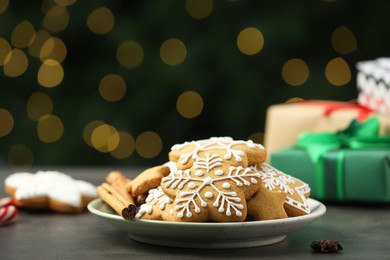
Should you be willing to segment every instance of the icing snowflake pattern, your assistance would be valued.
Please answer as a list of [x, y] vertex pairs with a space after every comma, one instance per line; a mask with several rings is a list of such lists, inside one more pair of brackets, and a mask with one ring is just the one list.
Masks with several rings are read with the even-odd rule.
[[[310, 213], [310, 209], [307, 203], [307, 201], [304, 195], [310, 192], [310, 189], [308, 185], [304, 183], [300, 186], [292, 187], [292, 185], [296, 184], [297, 180], [293, 177], [284, 173], [265, 163], [261, 165], [261, 171], [257, 170], [255, 165], [252, 168], [253, 170], [260, 173], [263, 184], [267, 189], [272, 190], [278, 189], [288, 194], [286, 199], [286, 203], [298, 209], [299, 209], [308, 214]], [[292, 196], [296, 193], [298, 194], [299, 200], [293, 199]]]
[[264, 150], [263, 146], [259, 144], [255, 144], [252, 140], [244, 141], [236, 141], [229, 137], [212, 137], [212, 138], [204, 140], [195, 141], [187, 142], [180, 144], [175, 145], [170, 149], [175, 150], [179, 150], [183, 148], [188, 145], [194, 145], [197, 147], [190, 152], [180, 155], [180, 162], [183, 164], [187, 163], [190, 158], [195, 159], [200, 151], [204, 151], [217, 149], [222, 150], [226, 150], [226, 154], [223, 158], [228, 160], [234, 157], [237, 162], [241, 162], [243, 155], [244, 157], [244, 152], [240, 150], [233, 149], [232, 146], [237, 145], [245, 145], [251, 148], [258, 148]]
[[159, 187], [149, 190], [149, 194], [146, 198], [145, 203], [140, 206], [139, 210], [136, 215], [136, 218], [140, 218], [145, 214], [152, 214], [153, 210], [153, 206], [158, 204], [159, 205], [159, 209], [164, 210], [167, 204], [173, 203], [172, 202], [172, 201], [162, 190], [160, 186]]
[[[200, 213], [202, 208], [207, 207], [208, 204], [205, 199], [213, 200], [212, 207], [218, 208], [218, 213], [225, 213], [226, 216], [232, 216], [233, 212], [236, 216], [241, 217], [244, 206], [241, 202], [241, 200], [237, 193], [231, 189], [232, 184], [228, 181], [233, 181], [236, 186], [249, 186], [257, 183], [261, 173], [255, 172], [250, 168], [245, 168], [241, 166], [230, 166], [227, 172], [218, 167], [223, 165], [223, 159], [217, 154], [212, 154], [206, 153], [204, 158], [196, 156], [192, 173], [190, 169], [172, 171], [171, 174], [163, 178], [162, 183], [164, 183], [166, 188], [178, 189], [181, 190], [185, 187], [189, 189], [180, 192], [176, 197], [174, 210], [178, 213], [179, 218], [187, 217], [192, 218], [191, 206], [193, 206], [195, 213]], [[209, 191], [202, 194], [202, 190], [206, 187], [210, 187], [217, 192], [217, 197], [213, 199], [213, 193]], [[220, 189], [214, 184], [217, 182], [222, 182], [222, 189]], [[238, 154], [237, 151], [231, 154]]]

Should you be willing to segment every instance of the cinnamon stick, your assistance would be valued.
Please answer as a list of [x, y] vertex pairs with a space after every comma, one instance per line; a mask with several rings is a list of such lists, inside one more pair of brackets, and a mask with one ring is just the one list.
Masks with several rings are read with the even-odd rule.
[[111, 171], [106, 178], [106, 182], [109, 184], [118, 192], [124, 197], [130, 200], [134, 200], [132, 195], [127, 191], [127, 187], [130, 183], [132, 181], [125, 176], [119, 171]]
[[135, 216], [137, 209], [134, 200], [132, 197], [126, 198], [117, 191], [110, 185], [108, 183], [104, 183], [99, 186], [98, 185], [97, 191], [100, 198], [104, 201], [111, 207], [120, 215], [125, 219], [133, 219]]

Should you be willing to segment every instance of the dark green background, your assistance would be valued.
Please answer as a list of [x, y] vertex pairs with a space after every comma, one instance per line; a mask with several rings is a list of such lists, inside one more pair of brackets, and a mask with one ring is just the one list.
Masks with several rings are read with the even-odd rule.
[[[101, 165], [153, 165], [167, 161], [167, 153], [173, 144], [213, 136], [231, 136], [236, 139], [247, 139], [252, 133], [264, 131], [266, 108], [272, 104], [285, 102], [292, 97], [300, 97], [304, 99], [324, 99], [348, 101], [357, 97], [355, 82], [356, 73], [355, 62], [389, 55], [390, 47], [390, 1], [338, 1], [330, 2], [319, 0], [283, 1], [216, 0], [211, 16], [201, 20], [194, 19], [187, 14], [184, 0], [120, 1], [107, 0], [85, 1], [80, 0], [68, 7], [70, 18], [69, 26], [63, 32], [51, 34], [62, 39], [66, 45], [68, 53], [63, 65], [65, 77], [61, 85], [51, 89], [44, 88], [36, 82], [36, 76], [40, 63], [39, 59], [30, 59], [29, 69], [21, 77], [9, 78], [0, 73], [0, 106], [11, 112], [15, 121], [13, 131], [7, 136], [0, 138], [0, 156], [6, 164], [10, 145], [23, 144], [30, 148], [34, 155], [34, 165], [94, 164]], [[83, 128], [90, 121], [99, 119], [119, 129], [130, 132], [135, 138], [144, 131], [153, 131], [159, 134], [163, 142], [163, 150], [158, 158], [144, 159], [136, 153], [124, 160], [118, 160], [107, 154], [100, 153], [86, 144], [82, 137]], [[26, 103], [30, 95], [37, 91], [44, 92], [52, 98], [54, 105], [53, 113], [62, 119], [65, 129], [62, 138], [54, 143], [48, 144], [40, 142], [36, 133], [36, 123], [26, 116]], [[13, 28], [23, 20], [29, 20], [37, 30], [41, 28], [44, 15], [41, 9], [42, 1], [16, 1], [12, 0], [7, 11], [0, 15], [0, 37], [10, 39]], [[99, 95], [97, 88], [102, 77], [111, 73], [119, 74], [125, 79], [128, 87], [125, 98], [117, 102], [106, 102]], [[116, 47], [125, 40], [135, 40], [142, 45], [145, 55], [141, 66], [131, 70], [120, 66], [116, 59]], [[291, 58], [299, 58], [305, 61], [311, 71], [308, 80], [302, 85], [293, 87], [286, 84], [281, 77], [281, 69], [284, 63]], [[243, 55], [236, 46], [237, 34], [246, 27], [257, 27], [264, 35], [264, 46], [261, 52], [252, 56]], [[87, 28], [86, 21], [89, 14], [99, 6], [107, 6], [115, 15], [115, 28], [105, 35], [94, 34]], [[176, 109], [178, 95], [189, 90], [197, 91], [202, 97], [205, 104], [201, 115], [193, 119], [186, 119], [180, 116]], [[178, 66], [168, 66], [161, 61], [159, 50], [162, 42], [170, 38], [178, 38], [185, 43], [187, 50], [186, 60]], [[330, 60], [341, 56], [350, 66], [353, 80], [346, 85], [337, 87], [329, 83], [325, 76], [325, 67]], [[332, 32], [340, 26], [345, 26], [353, 32], [357, 40], [358, 50], [346, 56], [336, 52], [330, 43]], [[86, 106], [90, 107], [87, 114], [79, 112]]]

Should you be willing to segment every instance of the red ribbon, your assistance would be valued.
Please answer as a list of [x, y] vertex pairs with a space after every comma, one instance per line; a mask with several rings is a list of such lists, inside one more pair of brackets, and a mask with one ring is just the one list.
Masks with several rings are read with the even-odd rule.
[[357, 118], [356, 119], [360, 121], [363, 121], [367, 119], [373, 112], [373, 110], [367, 107], [358, 104], [348, 103], [339, 102], [323, 101], [315, 101], [309, 100], [311, 101], [302, 101], [297, 103], [307, 105], [323, 106], [324, 107], [323, 116], [326, 117], [330, 115], [334, 112], [340, 110], [348, 109], [355, 110], [358, 112]]

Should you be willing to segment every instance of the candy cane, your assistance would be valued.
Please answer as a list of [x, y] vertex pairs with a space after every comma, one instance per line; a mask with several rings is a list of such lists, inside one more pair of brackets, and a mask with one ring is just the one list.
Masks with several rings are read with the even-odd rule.
[[18, 213], [18, 211], [16, 207], [12, 205], [11, 205], [4, 207], [0, 208], [0, 225], [2, 224], [6, 224], [11, 222], [11, 221], [17, 217]]
[[0, 198], [0, 208], [12, 205], [14, 205], [14, 200], [12, 198], [8, 197], [6, 198]]

